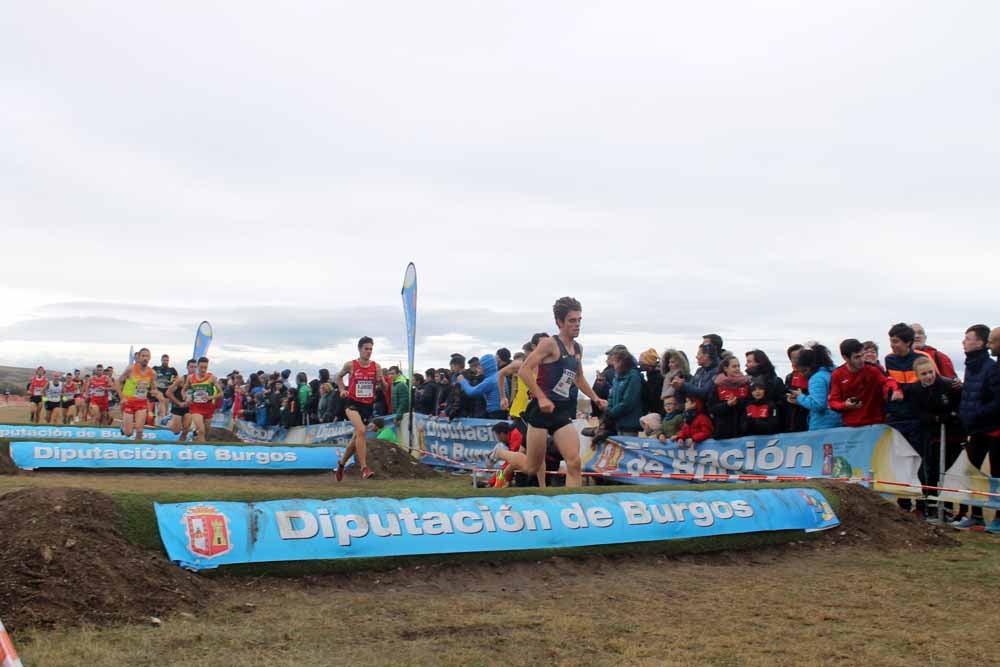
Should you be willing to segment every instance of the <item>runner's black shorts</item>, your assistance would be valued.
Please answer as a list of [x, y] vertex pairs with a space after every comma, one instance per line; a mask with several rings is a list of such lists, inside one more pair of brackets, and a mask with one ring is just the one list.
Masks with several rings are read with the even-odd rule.
[[37, 404], [42, 402], [42, 397], [40, 396], [30, 396], [30, 401]]
[[542, 413], [536, 399], [531, 399], [524, 413], [524, 418], [529, 426], [546, 430], [550, 435], [554, 435], [560, 429], [571, 424], [575, 415], [575, 406], [571, 403], [555, 403], [555, 410], [551, 413]]
[[367, 425], [371, 419], [373, 414], [373, 404], [362, 403], [348, 398], [345, 408], [345, 411], [352, 410], [359, 414], [363, 423]]
[[44, 407], [46, 411], [51, 411], [57, 408], [61, 407], [61, 402], [53, 401], [45, 401]]
[[189, 407], [181, 407], [176, 405], [172, 405], [170, 412], [173, 415], [183, 417], [189, 413]]

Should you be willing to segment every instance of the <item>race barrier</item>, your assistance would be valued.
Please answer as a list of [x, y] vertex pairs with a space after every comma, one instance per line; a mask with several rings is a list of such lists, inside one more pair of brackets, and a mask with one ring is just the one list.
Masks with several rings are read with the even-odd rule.
[[344, 452], [343, 447], [294, 447], [239, 445], [154, 444], [133, 444], [70, 442], [53, 443], [49, 442], [15, 441], [10, 444], [10, 456], [20, 469], [31, 470], [41, 468], [164, 469], [219, 470], [258, 472], [263, 471], [333, 470]]
[[527, 495], [504, 498], [356, 498], [321, 500], [294, 499], [258, 503], [206, 502], [155, 505], [159, 532], [169, 558], [183, 567], [200, 570], [241, 563], [561, 548], [695, 538], [753, 532], [793, 530], [816, 531], [840, 525], [834, 511], [819, 490], [807, 488], [702, 491], [673, 490], [648, 493], [575, 494], [556, 496]]
[[[117, 427], [87, 427], [43, 425], [0, 424], [0, 438], [7, 439], [30, 438], [58, 439], [65, 440], [133, 440], [135, 436], [124, 436]], [[143, 433], [143, 441], [168, 442], [178, 440], [178, 435], [166, 430], [158, 429], [145, 429]]]
[[19, 659], [12, 642], [1, 620], [0, 621], [0, 667], [23, 667], [21, 660]]
[[948, 487], [940, 493], [940, 500], [987, 507], [991, 509], [1000, 510], [1000, 479], [988, 476], [989, 456], [983, 461], [983, 468], [977, 468], [970, 462], [966, 452], [962, 451], [951, 467], [944, 472], [941, 487]]
[[[349, 444], [354, 432], [352, 424], [348, 421], [333, 422], [286, 428], [278, 426], [260, 427], [253, 423], [241, 420], [233, 420], [228, 413], [216, 413], [212, 421], [213, 427], [230, 429], [234, 431], [239, 439], [245, 442], [279, 444], [336, 444], [345, 446]], [[394, 420], [393, 416], [381, 417], [390, 426]]]
[[[752, 475], [761, 477], [828, 478], [871, 478], [908, 485], [919, 484], [920, 457], [899, 432], [885, 424], [860, 428], [842, 428], [767, 436], [704, 441], [692, 449], [671, 442], [662, 443], [655, 439], [615, 436], [592, 448], [590, 438], [580, 436], [582, 471], [620, 478], [625, 482], [641, 484], [660, 484], [707, 476]], [[449, 421], [418, 415], [416, 423], [418, 443], [415, 448], [421, 453], [421, 461], [429, 465], [467, 469], [488, 468], [488, 454], [497, 443], [492, 430], [494, 420], [464, 419]], [[876, 491], [911, 494], [916, 491], [876, 484]], [[574, 424], [581, 432], [587, 422], [578, 420]]]

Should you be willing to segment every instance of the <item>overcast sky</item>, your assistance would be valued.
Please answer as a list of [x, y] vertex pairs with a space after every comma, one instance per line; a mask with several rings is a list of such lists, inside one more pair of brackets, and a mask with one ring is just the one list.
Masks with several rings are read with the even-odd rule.
[[898, 320], [923, 322], [933, 343], [960, 360], [960, 335], [970, 323], [999, 324], [1000, 160], [1000, 4], [984, 2], [803, 3], [799, 2], [624, 2], [224, 3], [203, 1], [173, 3], [13, 2], [0, 20], [0, 216], [5, 263], [0, 284], [0, 364], [74, 366], [124, 363], [130, 343], [186, 359], [199, 320], [214, 322], [216, 369], [332, 366], [349, 359], [361, 334], [377, 338], [375, 358], [389, 364], [405, 359], [405, 332], [399, 293], [406, 262], [415, 261], [419, 273], [417, 369], [446, 364], [448, 353], [482, 354], [503, 345], [516, 349], [535, 331], [552, 330], [551, 303], [567, 293], [583, 301], [585, 363], [592, 372], [610, 344], [693, 350], [702, 333], [718, 331], [737, 352], [760, 346], [777, 357], [789, 343], [815, 338], [835, 349], [842, 337], [874, 338], [887, 351], [887, 327]]

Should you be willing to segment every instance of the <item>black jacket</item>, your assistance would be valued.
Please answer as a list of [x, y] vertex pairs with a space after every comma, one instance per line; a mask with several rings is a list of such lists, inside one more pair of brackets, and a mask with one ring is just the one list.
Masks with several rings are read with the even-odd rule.
[[962, 423], [969, 435], [1000, 430], [1000, 369], [994, 361], [990, 359], [988, 349], [966, 354], [965, 377], [959, 412]]

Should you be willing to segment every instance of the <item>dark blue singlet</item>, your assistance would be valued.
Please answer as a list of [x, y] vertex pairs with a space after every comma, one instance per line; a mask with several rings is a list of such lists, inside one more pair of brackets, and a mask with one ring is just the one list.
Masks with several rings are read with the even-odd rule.
[[569, 404], [575, 414], [578, 395], [578, 389], [576, 383], [576, 375], [579, 370], [579, 361], [576, 355], [580, 355], [582, 350], [579, 344], [574, 341], [574, 353], [570, 354], [560, 338], [555, 336], [560, 353], [560, 358], [553, 362], [540, 364], [537, 373], [537, 383], [542, 392], [558, 407], [562, 404]]

